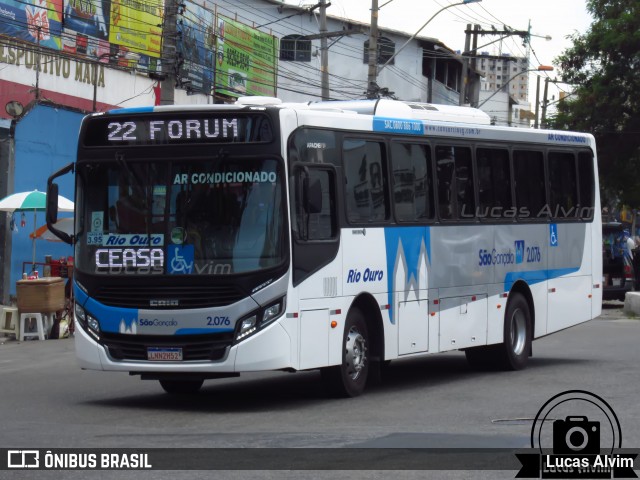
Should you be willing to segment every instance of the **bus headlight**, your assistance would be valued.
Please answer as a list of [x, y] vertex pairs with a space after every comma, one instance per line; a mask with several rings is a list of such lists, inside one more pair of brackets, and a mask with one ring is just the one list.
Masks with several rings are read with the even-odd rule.
[[273, 322], [281, 316], [284, 311], [285, 297], [282, 297], [275, 302], [270, 304], [265, 308], [261, 308], [250, 313], [249, 316], [239, 320], [236, 326], [236, 335], [235, 340], [238, 341], [242, 340], [258, 331]]
[[272, 305], [268, 307], [264, 310], [263, 317], [261, 322], [261, 326], [264, 326], [272, 321], [277, 318], [282, 310], [282, 302], [277, 303]]
[[100, 328], [98, 320], [94, 317], [89, 314], [87, 314], [87, 323], [88, 327], [97, 333], [101, 332], [100, 331]]
[[257, 315], [252, 316], [243, 320], [242, 321], [238, 333], [235, 340], [240, 340], [256, 331]]
[[75, 317], [76, 319], [83, 329], [93, 336], [96, 340], [100, 340], [100, 327], [98, 319], [97, 319], [86, 311], [83, 307], [76, 303], [74, 307]]
[[86, 321], [85, 312], [84, 310], [79, 304], [75, 303], [74, 309], [76, 318], [81, 324], [86, 325]]

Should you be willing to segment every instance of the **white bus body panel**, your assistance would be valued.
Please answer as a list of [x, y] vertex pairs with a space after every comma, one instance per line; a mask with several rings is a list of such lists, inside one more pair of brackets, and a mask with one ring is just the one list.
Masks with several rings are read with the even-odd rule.
[[110, 358], [104, 347], [99, 345], [76, 323], [75, 341], [76, 353], [79, 365], [83, 368], [109, 371], [170, 373], [171, 372], [192, 372], [196, 373], [221, 372], [239, 372], [274, 370], [292, 367], [291, 354], [291, 338], [280, 323], [274, 323], [240, 343], [231, 347], [226, 355], [222, 360], [213, 362], [141, 362], [121, 360], [115, 361]]

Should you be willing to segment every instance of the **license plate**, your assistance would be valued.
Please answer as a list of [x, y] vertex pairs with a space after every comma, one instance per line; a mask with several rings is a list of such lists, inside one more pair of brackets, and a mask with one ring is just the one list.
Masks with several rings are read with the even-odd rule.
[[622, 284], [622, 279], [620, 278], [612, 278], [612, 285], [615, 286], [621, 286]]
[[175, 347], [167, 348], [149, 347], [147, 350], [147, 357], [149, 361], [182, 361], [183, 357], [182, 348]]

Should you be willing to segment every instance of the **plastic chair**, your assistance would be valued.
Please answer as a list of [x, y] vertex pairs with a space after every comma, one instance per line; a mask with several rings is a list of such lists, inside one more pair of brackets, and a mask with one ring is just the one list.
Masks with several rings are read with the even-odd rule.
[[[39, 340], [45, 340], [51, 327], [52, 319], [49, 315], [44, 313], [35, 312], [33, 313], [20, 313], [20, 327], [18, 340], [22, 341], [27, 337], [38, 337]], [[26, 331], [29, 324], [28, 320], [34, 319], [36, 324], [36, 330], [32, 332], [30, 331]]]
[[20, 324], [18, 317], [18, 310], [16, 307], [6, 306], [2, 306], [2, 311], [0, 319], [0, 333], [7, 333], [15, 335], [17, 340], [19, 336]]

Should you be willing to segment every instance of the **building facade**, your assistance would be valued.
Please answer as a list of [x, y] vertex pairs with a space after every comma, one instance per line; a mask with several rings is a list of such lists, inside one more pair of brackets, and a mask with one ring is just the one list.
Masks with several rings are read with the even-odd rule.
[[531, 104], [529, 98], [529, 59], [525, 57], [513, 57], [507, 53], [499, 56], [493, 56], [485, 51], [476, 60], [476, 70], [482, 77], [480, 83], [480, 108], [491, 116], [495, 124], [529, 128]]

